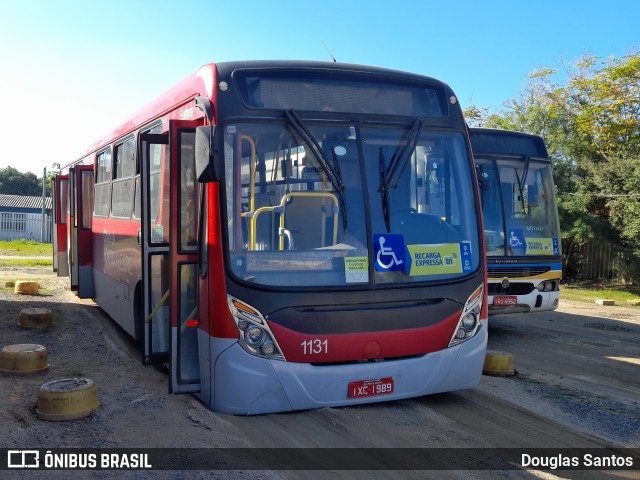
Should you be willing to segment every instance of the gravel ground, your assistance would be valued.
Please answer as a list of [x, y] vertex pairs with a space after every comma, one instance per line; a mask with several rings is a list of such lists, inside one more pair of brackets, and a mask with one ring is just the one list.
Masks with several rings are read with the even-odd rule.
[[[640, 446], [640, 409], [637, 404], [618, 404], [610, 398], [593, 392], [578, 393], [567, 386], [545, 384], [524, 371], [513, 377], [484, 377], [479, 388], [459, 393], [438, 395], [385, 404], [253, 417], [236, 417], [209, 411], [192, 395], [168, 395], [166, 374], [140, 363], [139, 354], [100, 309], [90, 301], [80, 300], [64, 287], [69, 281], [52, 275], [49, 269], [4, 269], [0, 270], [0, 287], [5, 279], [35, 279], [41, 283], [40, 296], [17, 295], [10, 289], [0, 288], [0, 346], [22, 343], [37, 343], [48, 347], [50, 366], [48, 372], [30, 376], [0, 375], [0, 431], [3, 435], [1, 445], [10, 448], [237, 448], [295, 446], [332, 447], [344, 445], [429, 447], [435, 444], [454, 447], [479, 446], [547, 446], [555, 441], [564, 446]], [[597, 478], [536, 471], [475, 472], [398, 472], [376, 476], [368, 472], [353, 472], [221, 471], [84, 472], [54, 471], [32, 473], [0, 470], [0, 478], [60, 478], [204, 478], [294, 479], [303, 478], [548, 478]], [[68, 422], [45, 422], [36, 417], [35, 404], [38, 387], [48, 381], [76, 377], [91, 378], [98, 387], [100, 407], [87, 418]], [[41, 331], [21, 329], [17, 324], [18, 312], [29, 307], [48, 308], [54, 313], [54, 325]], [[577, 305], [574, 313], [596, 315], [606, 324], [605, 313]], [[640, 317], [634, 309], [624, 320], [640, 323]], [[618, 318], [627, 314], [617, 309]]]
[[[142, 365], [132, 357], [135, 353], [103, 312], [90, 301], [80, 300], [66, 288], [69, 280], [55, 277], [49, 269], [0, 269], [0, 287], [7, 280], [37, 280], [40, 284], [40, 295], [16, 295], [11, 288], [0, 288], [0, 335], [2, 346], [26, 343], [42, 344], [48, 349], [49, 371], [27, 376], [0, 374], [0, 419], [1, 445], [10, 448], [110, 448], [127, 447], [168, 448], [177, 446], [184, 448], [249, 447], [247, 439], [223, 417], [206, 409], [191, 395], [168, 395], [166, 374]], [[90, 378], [97, 385], [100, 407], [86, 419], [62, 422], [41, 421], [34, 413], [38, 390], [44, 383], [65, 378]], [[153, 472], [146, 477], [144, 472], [128, 472], [98, 471], [90, 472], [48, 471], [37, 474], [61, 479], [90, 474], [95, 478], [251, 478], [266, 480], [279, 477], [268, 472]], [[17, 322], [20, 311], [26, 308], [46, 308], [53, 312], [54, 326], [41, 330], [31, 330], [18, 327]], [[0, 472], [0, 478], [34, 478], [30, 472]]]

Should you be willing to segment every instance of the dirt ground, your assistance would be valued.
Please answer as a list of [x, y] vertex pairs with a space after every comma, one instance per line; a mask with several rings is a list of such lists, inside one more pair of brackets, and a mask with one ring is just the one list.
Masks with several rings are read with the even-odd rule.
[[[41, 283], [40, 296], [17, 295], [10, 289], [0, 289], [0, 346], [31, 342], [46, 346], [49, 353], [49, 371], [31, 376], [0, 375], [0, 448], [125, 448], [380, 447], [524, 447], [640, 447], [640, 308], [603, 307], [564, 301], [558, 311], [525, 316], [495, 317], [490, 320], [490, 349], [512, 352], [518, 374], [513, 377], [484, 377], [480, 386], [470, 390], [371, 405], [239, 418], [207, 410], [194, 395], [168, 395], [167, 374], [140, 363], [140, 355], [135, 347], [92, 301], [80, 300], [65, 288], [69, 279], [60, 279], [47, 269], [0, 269], [0, 280], [35, 279]], [[443, 471], [431, 476], [424, 472], [389, 472], [379, 477], [372, 472], [312, 472], [248, 470], [244, 471], [122, 472], [84, 472], [95, 478], [418, 478], [603, 478], [602, 472], [581, 472], [570, 475], [529, 470], [493, 472], [471, 471]], [[91, 378], [98, 387], [100, 407], [86, 419], [63, 422], [49, 422], [38, 419], [35, 413], [36, 390], [47, 381], [79, 377]], [[31, 307], [46, 307], [54, 312], [54, 326], [43, 330], [27, 330], [16, 325], [20, 310]], [[36, 472], [44, 478], [70, 478], [81, 472]], [[26, 472], [0, 471], [0, 478], [37, 478]], [[638, 471], [625, 474], [616, 473], [612, 478], [640, 478]]]

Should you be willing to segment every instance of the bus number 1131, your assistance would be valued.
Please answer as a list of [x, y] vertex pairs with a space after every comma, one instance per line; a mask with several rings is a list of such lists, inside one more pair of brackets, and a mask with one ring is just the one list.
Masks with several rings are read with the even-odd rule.
[[307, 340], [302, 342], [301, 345], [303, 348], [303, 354], [306, 355], [315, 354], [328, 353], [328, 339], [323, 340], [319, 339], [314, 339], [312, 340]]

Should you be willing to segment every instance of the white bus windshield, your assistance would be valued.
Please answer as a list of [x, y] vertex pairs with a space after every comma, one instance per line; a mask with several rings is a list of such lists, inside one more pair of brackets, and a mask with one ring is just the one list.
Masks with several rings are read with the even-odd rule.
[[483, 180], [482, 196], [487, 256], [560, 255], [560, 235], [554, 189], [550, 163], [530, 159], [527, 169], [523, 160], [506, 158], [495, 160], [481, 158], [475, 158]]

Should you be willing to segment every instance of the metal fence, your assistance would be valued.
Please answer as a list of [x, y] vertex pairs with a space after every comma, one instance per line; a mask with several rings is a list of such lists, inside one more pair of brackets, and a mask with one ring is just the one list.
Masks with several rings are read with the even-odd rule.
[[44, 242], [51, 243], [51, 216], [45, 213], [44, 226], [44, 232], [42, 228], [43, 219], [42, 214], [30, 213], [0, 212], [0, 240], [10, 240], [25, 239]]
[[602, 243], [598, 244], [590, 243], [586, 243], [578, 249], [573, 258], [575, 264], [573, 269], [580, 278], [588, 280], [615, 280], [623, 278], [622, 266], [624, 261], [624, 253], [616, 246], [609, 243]]

